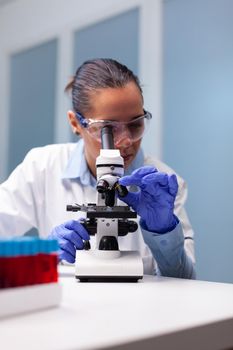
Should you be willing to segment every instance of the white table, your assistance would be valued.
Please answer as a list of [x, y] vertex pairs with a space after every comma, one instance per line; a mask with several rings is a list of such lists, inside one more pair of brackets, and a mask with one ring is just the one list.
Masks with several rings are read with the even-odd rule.
[[1, 320], [0, 325], [0, 348], [4, 350], [19, 349], [29, 350], [78, 349], [164, 349], [207, 350], [224, 349], [233, 347], [233, 284], [228, 284], [144, 276], [144, 280], [137, 283], [80, 283], [75, 280], [72, 267], [62, 267], [60, 281], [63, 287], [63, 295], [60, 307]]

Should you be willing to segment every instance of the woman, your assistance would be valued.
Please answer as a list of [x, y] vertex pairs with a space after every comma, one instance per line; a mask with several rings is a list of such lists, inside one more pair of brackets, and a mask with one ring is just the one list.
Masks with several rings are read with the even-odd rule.
[[76, 249], [83, 249], [83, 240], [90, 239], [89, 234], [78, 219], [83, 214], [79, 213], [74, 218], [74, 214], [65, 211], [66, 204], [96, 202], [96, 175], [95, 162], [100, 150], [100, 130], [105, 124], [112, 125], [115, 145], [124, 159], [125, 176], [120, 179], [121, 184], [127, 186], [138, 185], [139, 191], [129, 192], [127, 196], [121, 199], [135, 210], [139, 216], [139, 228], [136, 233], [131, 233], [124, 237], [119, 237], [119, 249], [138, 250], [142, 256], [144, 267], [144, 273], [186, 278], [195, 278], [194, 263], [193, 234], [183, 206], [187, 195], [186, 185], [180, 177], [175, 175], [169, 167], [161, 162], [144, 156], [140, 147], [143, 134], [151, 117], [151, 113], [144, 111], [142, 91], [137, 77], [127, 67], [112, 59], [95, 59], [83, 63], [65, 90], [72, 92], [73, 110], [68, 111], [69, 122], [74, 133], [80, 135], [81, 140], [76, 144], [51, 145], [31, 150], [20, 165], [14, 170], [7, 181], [0, 186], [0, 234], [22, 234], [32, 227], [36, 227], [41, 236], [57, 238], [60, 246], [60, 258], [74, 263]]

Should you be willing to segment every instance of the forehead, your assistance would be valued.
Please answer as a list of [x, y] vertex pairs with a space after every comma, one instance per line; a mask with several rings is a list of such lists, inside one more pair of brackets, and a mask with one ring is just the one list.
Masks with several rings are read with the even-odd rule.
[[140, 91], [136, 84], [132, 82], [123, 87], [117, 88], [108, 88], [100, 89], [94, 93], [91, 97], [91, 104], [92, 108], [86, 115], [86, 117], [98, 119], [124, 120], [129, 120], [135, 117], [143, 114], [143, 99]]

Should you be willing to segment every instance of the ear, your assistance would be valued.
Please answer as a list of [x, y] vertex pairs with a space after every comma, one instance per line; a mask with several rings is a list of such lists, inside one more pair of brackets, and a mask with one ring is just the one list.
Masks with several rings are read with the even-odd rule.
[[79, 123], [79, 122], [76, 117], [74, 112], [70, 110], [67, 112], [67, 116], [73, 132], [75, 134], [82, 136], [82, 128]]

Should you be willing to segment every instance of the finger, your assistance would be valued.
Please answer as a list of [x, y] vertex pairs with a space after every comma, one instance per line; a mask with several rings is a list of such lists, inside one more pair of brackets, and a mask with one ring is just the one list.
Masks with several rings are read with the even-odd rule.
[[119, 183], [122, 185], [127, 186], [132, 185], [141, 186], [141, 182], [144, 176], [145, 176], [149, 174], [156, 173], [157, 171], [157, 169], [153, 167], [149, 166], [145, 166], [135, 170], [131, 175], [125, 176], [119, 179]]
[[59, 240], [59, 245], [60, 249], [64, 250], [74, 257], [75, 257], [76, 250], [75, 247], [74, 243], [65, 237], [65, 238]]
[[83, 244], [83, 240], [80, 236], [79, 233], [78, 233], [75, 231], [70, 231], [68, 235], [65, 238], [71, 242], [71, 244], [73, 244], [76, 248], [77, 249], [83, 249], [84, 243]]
[[61, 240], [69, 234], [70, 230], [63, 225], [56, 227], [55, 230], [57, 237], [59, 240], [59, 241]]
[[125, 197], [121, 197], [119, 196], [120, 199], [135, 210], [136, 206], [136, 204], [138, 201], [138, 199], [139, 193], [135, 193], [129, 192], [128, 193]]
[[133, 171], [132, 175], [137, 174], [140, 176], [144, 176], [151, 173], [158, 172], [158, 171], [155, 167], [151, 166], [145, 166], [141, 167]]
[[146, 176], [142, 179], [142, 189], [145, 190], [149, 191], [155, 188], [159, 185], [161, 187], [167, 187], [168, 185], [168, 176], [166, 173], [158, 172], [156, 173], [150, 174]]
[[175, 197], [177, 195], [178, 189], [178, 183], [177, 178], [175, 174], [173, 174], [168, 177], [169, 189], [169, 193], [173, 196]]
[[84, 227], [78, 220], [72, 220], [67, 222], [63, 225], [68, 229], [74, 231], [84, 240], [89, 240], [90, 238], [90, 237], [87, 230]]
[[59, 252], [59, 258], [60, 260], [64, 260], [70, 263], [74, 263], [75, 261], [75, 256], [72, 255], [68, 252], [62, 249]]

